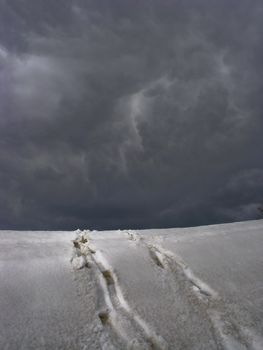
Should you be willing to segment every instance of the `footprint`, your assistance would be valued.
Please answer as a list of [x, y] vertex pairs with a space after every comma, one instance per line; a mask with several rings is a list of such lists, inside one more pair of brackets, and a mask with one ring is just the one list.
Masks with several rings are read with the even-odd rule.
[[165, 267], [163, 261], [161, 260], [164, 260], [160, 258], [156, 252], [150, 249], [149, 248], [149, 252], [150, 256], [155, 264], [159, 267], [161, 267], [163, 270]]
[[88, 239], [82, 235], [79, 240], [79, 242], [83, 244], [88, 242]]
[[115, 283], [114, 282], [111, 271], [109, 270], [105, 270], [101, 272], [103, 273], [102, 274], [106, 281], [107, 285], [111, 285]]
[[99, 317], [102, 324], [105, 325], [109, 322], [109, 312], [107, 311], [103, 311], [99, 313], [98, 316]]
[[75, 248], [80, 249], [80, 244], [78, 240], [74, 240], [72, 241]]

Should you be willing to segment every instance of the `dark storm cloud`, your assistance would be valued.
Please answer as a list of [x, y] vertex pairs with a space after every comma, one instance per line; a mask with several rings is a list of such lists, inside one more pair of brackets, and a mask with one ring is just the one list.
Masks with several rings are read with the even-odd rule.
[[261, 1], [139, 1], [25, 1], [2, 1], [0, 8], [0, 227], [5, 228], [59, 228], [70, 229], [78, 227], [104, 228], [170, 226], [193, 225], [253, 218], [257, 216], [257, 207], [263, 201], [262, 114], [263, 27], [262, 23], [263, 7]]

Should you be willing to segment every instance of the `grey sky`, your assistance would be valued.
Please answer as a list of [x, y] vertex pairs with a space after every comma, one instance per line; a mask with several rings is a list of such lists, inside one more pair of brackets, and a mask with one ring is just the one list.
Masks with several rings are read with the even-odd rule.
[[38, 229], [109, 228], [131, 228], [185, 226], [257, 218], [257, 207], [263, 200], [263, 114], [263, 20], [263, 1], [236, 0], [140, 1], [111, 0], [105, 1], [63, 0], [0, 0], [0, 228]]

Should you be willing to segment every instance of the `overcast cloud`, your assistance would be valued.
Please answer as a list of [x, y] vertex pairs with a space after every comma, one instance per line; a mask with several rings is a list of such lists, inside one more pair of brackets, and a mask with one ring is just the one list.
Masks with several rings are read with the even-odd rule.
[[257, 218], [259, 204], [263, 202], [263, 20], [263, 3], [259, 0], [158, 0], [137, 1], [117, 0], [100, 1], [68, 0], [0, 0], [0, 228], [35, 229], [65, 229], [86, 228], [99, 229], [186, 226]]

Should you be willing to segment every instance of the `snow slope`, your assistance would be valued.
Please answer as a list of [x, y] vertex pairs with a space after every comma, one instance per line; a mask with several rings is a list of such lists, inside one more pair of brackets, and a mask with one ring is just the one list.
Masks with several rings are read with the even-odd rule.
[[158, 349], [263, 349], [263, 220], [239, 223], [180, 229], [125, 231], [32, 232], [0, 231], [0, 349]]
[[[72, 252], [71, 239], [75, 238], [75, 233], [61, 232], [22, 232], [0, 231], [0, 350], [61, 349], [90, 349], [86, 346], [88, 337], [92, 335], [93, 331], [89, 329], [93, 316], [96, 312], [96, 306], [97, 298], [95, 289], [91, 287], [84, 270], [77, 277], [72, 271], [72, 267], [69, 260]], [[82, 280], [78, 283], [78, 278]]]

